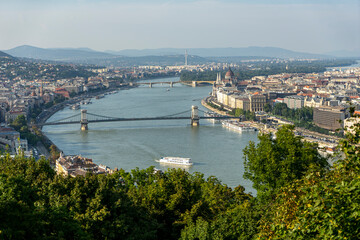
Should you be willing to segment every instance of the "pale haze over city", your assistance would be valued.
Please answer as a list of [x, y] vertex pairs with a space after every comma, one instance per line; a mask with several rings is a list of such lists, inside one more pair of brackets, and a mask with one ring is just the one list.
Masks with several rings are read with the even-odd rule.
[[328, 1], [323, 0], [267, 1], [200, 0], [170, 1], [161, 0], [153, 1], [101, 0], [55, 1], [36, 0], [32, 1], [19, 0], [7, 1], [2, 0], [0, 11], [0, 49], [4, 50], [23, 45], [29, 45], [46, 48], [81, 47], [88, 47], [99, 51], [110, 50], [160, 48], [202, 48], [264, 46], [279, 47], [291, 50], [316, 53], [324, 53], [341, 50], [352, 51], [360, 51], [360, 0]]

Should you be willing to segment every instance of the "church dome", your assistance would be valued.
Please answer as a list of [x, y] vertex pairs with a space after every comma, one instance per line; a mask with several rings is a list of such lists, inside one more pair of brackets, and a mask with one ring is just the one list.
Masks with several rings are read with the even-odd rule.
[[225, 79], [230, 79], [234, 77], [234, 75], [233, 71], [229, 68], [229, 69], [225, 75]]

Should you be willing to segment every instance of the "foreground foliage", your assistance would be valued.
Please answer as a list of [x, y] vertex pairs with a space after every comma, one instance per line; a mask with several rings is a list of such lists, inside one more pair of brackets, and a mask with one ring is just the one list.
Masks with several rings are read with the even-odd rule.
[[324, 174], [318, 171], [313, 172], [285, 187], [279, 189], [275, 199], [267, 204], [272, 208], [266, 208], [264, 215], [260, 222], [258, 239], [360, 239], [360, 148], [359, 144], [360, 140], [360, 132], [359, 125], [354, 127], [354, 134], [348, 133], [346, 139], [341, 142], [339, 146], [342, 159], [335, 164], [332, 169]]
[[51, 169], [48, 162], [44, 159], [37, 161], [19, 156], [13, 159], [6, 155], [0, 159], [0, 238], [11, 239], [132, 239], [175, 239], [180, 237], [180, 232], [186, 224], [190, 223], [199, 218], [211, 219], [232, 206], [236, 206], [249, 200], [251, 196], [243, 192], [243, 187], [233, 190], [222, 184], [215, 178], [204, 179], [203, 175], [198, 173], [192, 175], [182, 170], [170, 170], [164, 173], [154, 172], [153, 168], [143, 170], [135, 169], [129, 173], [122, 170], [109, 176], [91, 175], [76, 178], [59, 176]]
[[344, 169], [341, 165], [337, 165], [334, 170], [323, 176], [317, 173], [311, 174], [304, 178], [280, 190], [271, 206], [262, 219], [260, 226], [259, 239], [268, 239], [272, 238], [277, 239], [359, 239], [360, 235], [360, 173]]
[[251, 180], [253, 182], [253, 186], [258, 192], [258, 197], [263, 197], [271, 195], [277, 189], [291, 183], [295, 180], [300, 179], [310, 171], [319, 170], [317, 171], [328, 169], [328, 164], [327, 159], [323, 157], [318, 153], [317, 144], [304, 141], [302, 141], [302, 137], [297, 136], [293, 133], [294, 127], [289, 125], [280, 128], [274, 136], [271, 134], [259, 134], [258, 138], [260, 141], [257, 145], [253, 142], [250, 142], [248, 146], [244, 149], [244, 159], [245, 171], [244, 178]]
[[[343, 154], [342, 159], [334, 167], [329, 169], [323, 158], [319, 157], [314, 145], [303, 142], [292, 134], [292, 127], [285, 127], [278, 132], [276, 140], [270, 138], [266, 135], [261, 135], [257, 146], [250, 144], [245, 151], [247, 171], [259, 192], [257, 197], [246, 194], [241, 186], [231, 189], [214, 177], [205, 178], [201, 173], [190, 174], [182, 170], [169, 170], [164, 173], [158, 172], [151, 168], [143, 170], [135, 169], [130, 172], [121, 170], [111, 175], [89, 175], [75, 178], [56, 175], [46, 159], [37, 161], [18, 156], [14, 159], [6, 156], [0, 158], [0, 239], [358, 239], [360, 235], [360, 159], [359, 150], [360, 131], [358, 130], [341, 143], [340, 149]], [[267, 156], [263, 159], [261, 152]]]

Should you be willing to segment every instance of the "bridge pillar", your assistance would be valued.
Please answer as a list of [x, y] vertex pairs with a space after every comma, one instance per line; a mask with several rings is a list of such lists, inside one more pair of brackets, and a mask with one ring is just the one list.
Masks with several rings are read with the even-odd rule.
[[192, 106], [191, 121], [191, 126], [199, 126], [199, 120], [198, 107], [196, 106]]
[[80, 119], [81, 126], [81, 130], [84, 131], [88, 130], [88, 124], [87, 115], [87, 111], [86, 109], [82, 109], [81, 112], [81, 121]]
[[152, 83], [149, 83], [149, 87], [152, 88]]
[[196, 81], [192, 81], [192, 87], [197, 87], [197, 82]]
[[170, 82], [170, 86], [172, 89], [173, 86], [173, 82]]

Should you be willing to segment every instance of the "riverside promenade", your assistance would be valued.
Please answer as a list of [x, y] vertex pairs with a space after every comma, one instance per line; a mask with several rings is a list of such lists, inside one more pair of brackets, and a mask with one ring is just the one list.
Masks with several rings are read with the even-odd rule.
[[[106, 89], [94, 92], [86, 93], [81, 94], [65, 101], [57, 104], [47, 109], [43, 109], [41, 113], [37, 116], [36, 120], [36, 124], [38, 124], [45, 123], [52, 115], [61, 110], [69, 105], [72, 105], [80, 102], [84, 99], [89, 98], [94, 98], [99, 95], [100, 95], [116, 90], [124, 90], [129, 88], [129, 86], [122, 86], [122, 87]], [[60, 149], [41, 131], [41, 127], [37, 129], [40, 131], [45, 144], [46, 145], [43, 144], [39, 142], [36, 147], [41, 154], [48, 158], [51, 156], [49, 152], [45, 145], [50, 146], [53, 145], [56, 147], [59, 152], [61, 152], [61, 149]]]
[[202, 98], [201, 104], [206, 108], [220, 115], [228, 116], [232, 116], [230, 115], [225, 111], [222, 111], [218, 109], [212, 107], [207, 103], [211, 102], [212, 104], [211, 97], [207, 97], [203, 99]]

